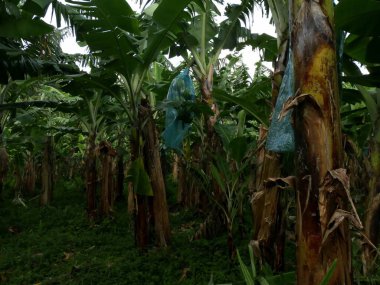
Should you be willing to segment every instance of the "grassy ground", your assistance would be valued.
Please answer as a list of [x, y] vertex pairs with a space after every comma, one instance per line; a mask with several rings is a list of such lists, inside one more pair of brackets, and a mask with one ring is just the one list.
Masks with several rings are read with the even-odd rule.
[[231, 264], [227, 257], [226, 240], [224, 236], [211, 240], [188, 241], [196, 227], [189, 226], [194, 218], [190, 213], [171, 213], [171, 221], [173, 228], [173, 238], [172, 245], [166, 249], [151, 248], [144, 254], [135, 249], [131, 221], [126, 211], [126, 205], [118, 204], [114, 219], [105, 221], [97, 225], [90, 225], [86, 219], [84, 208], [84, 194], [73, 185], [67, 183], [56, 190], [52, 206], [40, 208], [37, 199], [26, 202], [27, 207], [12, 204], [11, 193], [6, 193], [4, 201], [0, 202], [0, 284], [143, 284], [207, 284], [212, 273], [215, 283], [233, 282], [233, 284], [243, 284], [239, 267], [236, 262]]
[[[166, 249], [150, 248], [143, 254], [135, 248], [132, 221], [127, 212], [125, 203], [116, 204], [114, 218], [106, 220], [99, 224], [91, 224], [87, 221], [85, 211], [85, 197], [79, 182], [67, 181], [58, 183], [51, 206], [41, 208], [38, 204], [38, 197], [25, 200], [27, 207], [12, 203], [13, 195], [10, 191], [3, 193], [4, 200], [0, 202], [0, 284], [86, 284], [171, 285], [208, 284], [212, 274], [214, 284], [245, 284], [237, 261], [229, 262], [225, 234], [210, 240], [205, 239], [190, 241], [200, 221], [192, 212], [170, 212], [170, 218], [173, 235], [172, 245]], [[373, 274], [371, 278], [361, 277], [360, 247], [353, 242], [353, 266], [356, 278], [355, 284], [380, 284], [380, 272]], [[294, 271], [294, 243], [289, 243], [286, 249], [286, 271]], [[238, 241], [239, 249], [248, 265], [247, 240]], [[269, 284], [295, 284], [294, 277], [287, 283], [282, 277]], [[267, 276], [268, 272], [260, 272]]]

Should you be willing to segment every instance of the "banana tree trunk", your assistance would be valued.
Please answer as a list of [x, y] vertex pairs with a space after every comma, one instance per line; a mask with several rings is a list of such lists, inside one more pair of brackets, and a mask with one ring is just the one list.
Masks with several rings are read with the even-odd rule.
[[[202, 167], [207, 176], [212, 177], [211, 170], [211, 163], [214, 159], [213, 155], [217, 154], [221, 148], [221, 141], [215, 130], [214, 126], [215, 126], [219, 113], [218, 107], [214, 100], [212, 92], [213, 84], [213, 74], [214, 70], [213, 65], [210, 65], [207, 76], [205, 75], [201, 78], [199, 78], [199, 83], [201, 87], [201, 91], [202, 101], [206, 102], [209, 106], [212, 111], [213, 111], [213, 115], [205, 118], [205, 124], [206, 136], [204, 140], [204, 147], [203, 151], [198, 152]], [[213, 179], [211, 179], [211, 190], [213, 194], [215, 199], [219, 201], [220, 203], [224, 203], [221, 198], [221, 190], [217, 182]], [[205, 194], [200, 197], [200, 208], [205, 212], [210, 212], [210, 203], [208, 198]], [[222, 214], [217, 210], [209, 214], [212, 216]], [[215, 225], [209, 225], [210, 229], [215, 227]], [[211, 235], [212, 235], [215, 230], [210, 230]], [[218, 220], [215, 216], [213, 220]]]
[[[365, 220], [365, 233], [374, 246], [378, 246], [380, 243], [380, 230], [379, 232], [380, 224], [380, 142], [373, 137], [371, 140], [370, 146], [369, 167], [368, 171], [369, 175], [368, 189], [369, 191], [367, 201], [367, 208]], [[374, 264], [377, 253], [372, 246], [365, 242], [364, 245], [363, 255], [363, 259], [364, 273], [367, 274], [374, 269]], [[378, 125], [380, 125], [380, 119], [377, 120], [379, 121]], [[379, 129], [376, 130], [379, 132]]]
[[[281, 155], [267, 150], [264, 147], [267, 135], [267, 130], [261, 126], [259, 134], [259, 146], [257, 158], [257, 164], [255, 176], [255, 189], [252, 201], [253, 219], [254, 217], [254, 239], [259, 247], [261, 256], [264, 261], [270, 265], [275, 272], [282, 271], [284, 266], [285, 230], [286, 226], [284, 214], [285, 208], [283, 191], [276, 187], [266, 188], [265, 181], [269, 178], [276, 178], [281, 177]], [[275, 64], [274, 73], [272, 79], [272, 105], [275, 106], [279, 93], [287, 61], [288, 48], [287, 50], [288, 41], [282, 41], [279, 47], [279, 55]]]
[[[186, 184], [185, 188], [186, 194], [184, 192], [184, 199], [183, 199], [185, 207], [198, 209], [201, 202], [201, 195], [202, 183], [199, 179], [194, 173], [191, 169], [198, 169], [201, 167], [201, 163], [200, 159], [202, 156], [202, 147], [200, 143], [193, 143], [191, 146], [191, 155], [185, 156], [187, 159], [182, 160], [181, 164], [182, 166], [181, 175], [180, 181], [184, 181], [180, 183]], [[187, 165], [193, 166], [188, 168]], [[202, 197], [206, 198], [204, 195]]]
[[187, 209], [191, 207], [192, 207], [192, 191], [190, 183], [191, 179], [191, 177], [186, 168], [186, 163], [184, 158], [179, 155], [175, 154], [175, 159], [173, 164], [175, 165], [176, 171], [176, 180], [178, 187], [177, 202], [179, 203]]
[[5, 147], [0, 147], [0, 200], [2, 199], [2, 195], [3, 187], [4, 180], [8, 171], [8, 169], [9, 157]]
[[[136, 244], [139, 249], [144, 250], [147, 246], [149, 242], [149, 215], [150, 217], [149, 208], [149, 197], [136, 193], [136, 190], [130, 181], [129, 185], [128, 204], [128, 211], [133, 213], [134, 217], [135, 241]], [[136, 128], [131, 134], [130, 141], [131, 157], [131, 161], [133, 162], [140, 157], [140, 148], [141, 136], [140, 131]]]
[[53, 191], [54, 185], [54, 141], [52, 136], [48, 136], [46, 139], [43, 159], [42, 164], [41, 177], [42, 187], [42, 191], [40, 199], [40, 203], [42, 206], [47, 205], [51, 202], [52, 198]]
[[206, 153], [209, 151], [215, 153], [220, 147], [220, 141], [215, 131], [214, 126], [217, 120], [219, 113], [218, 107], [214, 101], [212, 93], [213, 83], [213, 74], [214, 70], [212, 65], [210, 65], [209, 71], [207, 76], [202, 77], [199, 81], [201, 89], [202, 100], [207, 103], [213, 112], [213, 116], [208, 117], [206, 121], [206, 130], [207, 134], [206, 139], [206, 148], [207, 146]]
[[153, 191], [153, 218], [156, 241], [161, 248], [167, 246], [170, 241], [170, 229], [168, 209], [166, 198], [165, 182], [164, 180], [160, 157], [160, 147], [156, 129], [150, 107], [147, 103], [140, 106], [139, 112], [141, 116], [146, 123], [143, 128], [142, 133], [144, 140], [143, 152], [144, 154], [144, 161], [145, 167], [150, 178]]
[[[267, 263], [277, 272], [283, 269], [285, 233], [285, 225], [283, 217], [283, 209], [280, 202], [282, 190], [277, 189], [277, 187], [266, 188], [265, 181], [269, 178], [275, 178], [280, 177], [281, 173], [280, 155], [269, 151], [266, 151], [263, 145], [258, 151], [258, 155], [255, 186], [255, 191], [252, 201], [252, 205], [254, 222], [254, 240], [258, 242], [259, 249], [261, 254], [260, 258]], [[266, 129], [260, 128], [260, 141], [265, 141], [266, 135]]]
[[[179, 155], [175, 153], [174, 156], [172, 167], [172, 177], [174, 182], [177, 182], [178, 178], [179, 170], [180, 157]], [[182, 199], [178, 198], [178, 202], [179, 201]], [[179, 196], [180, 198], [180, 195]]]
[[[178, 162], [178, 177], [177, 181], [178, 189], [178, 198], [177, 196], [178, 202], [179, 202], [186, 208], [192, 207], [191, 206], [191, 197], [190, 188], [188, 184], [188, 182], [190, 180], [189, 174], [186, 170], [186, 164], [183, 158], [178, 156], [179, 161]], [[187, 177], [189, 180], [187, 182]]]
[[116, 155], [116, 152], [108, 142], [103, 141], [99, 145], [99, 151], [101, 163], [101, 182], [100, 205], [100, 209], [99, 213], [101, 217], [109, 217], [111, 213], [114, 199], [113, 178], [113, 159]]
[[33, 154], [29, 152], [28, 156], [24, 169], [24, 177], [23, 182], [24, 180], [24, 186], [23, 188], [27, 195], [33, 195], [35, 191], [36, 177], [35, 167], [34, 163]]
[[87, 214], [89, 219], [93, 221], [96, 217], [96, 200], [97, 178], [96, 155], [96, 134], [91, 132], [88, 138], [87, 152], [85, 166], [85, 177], [86, 185], [87, 207]]
[[287, 109], [294, 107], [294, 122], [296, 141], [297, 189], [297, 216], [296, 229], [297, 247], [296, 251], [297, 259], [297, 284], [319, 285], [334, 260], [337, 260], [337, 266], [328, 284], [342, 285], [347, 284], [352, 284], [351, 243], [348, 221], [343, 214], [347, 210], [348, 202], [348, 188], [346, 183], [348, 179], [343, 168], [343, 157], [338, 88], [333, 12], [333, 0], [316, 1], [302, 0], [293, 0], [293, 20], [292, 43], [294, 58], [295, 80], [295, 96], [285, 104]]
[[123, 201], [124, 199], [124, 182], [125, 178], [124, 169], [124, 162], [123, 155], [120, 153], [119, 152], [117, 159], [117, 176], [116, 187], [115, 196], [116, 194], [115, 200], [118, 201]]

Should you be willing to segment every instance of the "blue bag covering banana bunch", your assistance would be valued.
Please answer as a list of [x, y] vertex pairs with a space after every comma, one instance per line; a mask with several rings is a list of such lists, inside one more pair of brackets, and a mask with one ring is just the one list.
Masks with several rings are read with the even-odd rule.
[[189, 68], [186, 68], [172, 80], [165, 103], [166, 116], [165, 125], [165, 129], [162, 135], [164, 139], [165, 146], [180, 152], [182, 151], [182, 142], [190, 127], [193, 115], [191, 111], [191, 107], [189, 103], [194, 101], [195, 97], [195, 92], [193, 83], [189, 75]]

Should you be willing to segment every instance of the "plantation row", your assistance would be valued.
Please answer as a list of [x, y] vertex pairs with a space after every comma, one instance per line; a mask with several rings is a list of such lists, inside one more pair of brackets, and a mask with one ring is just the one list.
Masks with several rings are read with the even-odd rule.
[[[380, 240], [380, 102], [378, 17], [380, 2], [375, 0], [308, 1], [304, 0], [242, 0], [236, 4], [207, 0], [154, 0], [130, 2], [123, 0], [43, 0], [4, 0], [0, 4], [0, 184], [2, 224], [0, 256], [8, 258], [0, 264], [0, 280], [12, 284], [47, 283], [97, 283], [97, 274], [104, 284], [146, 284], [172, 284], [178, 283], [197, 284], [218, 282], [244, 282], [248, 284], [376, 284], [379, 274], [377, 257]], [[250, 30], [250, 23], [257, 10], [271, 19], [276, 31], [276, 38]], [[88, 53], [71, 55], [62, 52], [60, 42], [70, 31], [79, 43], [87, 47]], [[239, 53], [246, 46], [260, 51], [261, 57], [252, 76]], [[33, 232], [52, 231], [50, 237], [59, 240], [57, 247], [46, 246], [47, 239], [42, 238], [40, 244]], [[161, 270], [145, 269], [152, 274], [148, 278], [141, 273], [150, 256]], [[134, 256], [137, 263], [121, 266], [128, 255]], [[42, 21], [51, 12], [56, 27]], [[123, 240], [120, 233], [124, 235], [128, 249], [121, 255]], [[171, 64], [172, 57], [182, 58], [178, 67]], [[186, 253], [192, 245], [201, 252]], [[201, 262], [210, 263], [210, 269], [200, 267]], [[267, 69], [265, 62], [272, 62], [273, 70]], [[20, 272], [26, 272], [26, 277], [14, 277]], [[127, 272], [132, 276], [124, 279], [121, 272]], [[231, 52], [225, 57], [221, 56], [223, 49]], [[69, 234], [64, 230], [65, 214]], [[177, 265], [172, 261], [177, 257], [182, 261]]]

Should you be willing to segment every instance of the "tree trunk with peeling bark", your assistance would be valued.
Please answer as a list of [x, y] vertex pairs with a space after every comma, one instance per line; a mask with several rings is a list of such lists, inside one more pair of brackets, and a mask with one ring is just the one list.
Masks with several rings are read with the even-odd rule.
[[26, 163], [24, 167], [24, 171], [23, 184], [24, 184], [23, 188], [26, 194], [30, 196], [34, 194], [35, 190], [36, 179], [36, 175], [34, 161], [33, 154], [29, 152]]
[[112, 210], [114, 198], [113, 177], [113, 159], [116, 155], [116, 151], [113, 148], [110, 143], [102, 141], [98, 147], [98, 152], [100, 157], [101, 165], [101, 180], [100, 203], [100, 209], [99, 213], [101, 217], [106, 217], [110, 216]]
[[147, 103], [145, 104], [142, 103], [139, 110], [142, 120], [145, 124], [142, 131], [144, 142], [143, 150], [145, 167], [150, 178], [153, 191], [153, 219], [155, 232], [156, 242], [161, 248], [167, 246], [170, 241], [170, 228], [168, 210], [166, 195], [165, 183], [162, 170], [160, 156], [160, 149], [156, 126], [155, 127], [150, 107]]
[[[278, 154], [268, 151], [263, 146], [259, 149], [258, 156], [255, 187], [256, 191], [254, 194], [252, 202], [253, 216], [255, 221], [254, 242], [257, 242], [258, 249], [260, 253], [260, 258], [267, 263], [277, 272], [283, 270], [284, 260], [285, 224], [283, 214], [284, 210], [280, 202], [282, 190], [277, 187], [267, 187], [265, 181], [270, 178], [277, 178], [281, 176], [280, 156]], [[261, 137], [265, 141], [267, 131], [261, 128], [260, 133]]]
[[87, 203], [87, 214], [89, 219], [93, 221], [96, 217], [96, 200], [97, 178], [96, 155], [96, 133], [90, 133], [88, 139], [86, 159], [85, 166], [85, 176]]
[[40, 204], [44, 206], [49, 204], [51, 202], [54, 185], [54, 141], [52, 136], [48, 136], [46, 139], [44, 153], [43, 157], [41, 173], [42, 191], [40, 199]]
[[212, 93], [213, 83], [213, 71], [214, 73], [213, 65], [210, 65], [209, 69], [208, 76], [205, 76], [199, 80], [201, 86], [201, 90], [202, 100], [207, 103], [213, 112], [213, 115], [206, 118], [205, 126], [206, 130], [206, 155], [208, 152], [215, 153], [219, 149], [221, 144], [218, 136], [215, 131], [214, 126], [216, 122], [219, 115], [219, 111], [218, 107], [214, 101]]
[[332, 0], [313, 1], [307, 0], [293, 0], [293, 19], [292, 44], [294, 57], [295, 85], [296, 92], [293, 98], [287, 101], [285, 109], [294, 108], [294, 122], [296, 141], [297, 189], [297, 221], [296, 226], [297, 248], [297, 284], [319, 285], [332, 263], [337, 259], [337, 266], [328, 284], [344, 285], [352, 284], [351, 242], [347, 218], [344, 214], [348, 206], [348, 190], [347, 182], [348, 178], [343, 168], [343, 157], [337, 73], [337, 68]]
[[121, 152], [119, 151], [117, 158], [117, 177], [116, 181], [115, 198], [116, 201], [122, 201], [125, 199], [124, 196], [124, 182], [125, 178], [124, 169], [124, 158]]
[[[150, 217], [149, 208], [148, 198], [147, 196], [136, 193], [136, 189], [133, 189], [134, 185], [130, 182], [129, 184], [128, 207], [128, 212], [133, 212], [134, 218], [135, 242], [138, 248], [144, 250], [147, 246], [149, 242], [149, 215]], [[132, 133], [130, 139], [131, 159], [132, 163], [140, 157], [140, 141], [141, 135], [137, 128]]]
[[[265, 186], [266, 179], [281, 177], [281, 155], [264, 149], [267, 136], [267, 130], [261, 126], [259, 134], [259, 145], [255, 178], [255, 189], [253, 195], [252, 203], [253, 217], [255, 222], [254, 235], [254, 244], [258, 247], [260, 258], [270, 265], [275, 272], [283, 271], [284, 263], [285, 233], [286, 225], [284, 215], [285, 206], [281, 202], [283, 199], [282, 190], [276, 186], [269, 188]], [[283, 41], [280, 45], [279, 49], [280, 51], [278, 59], [275, 63], [274, 73], [272, 77], [272, 100], [273, 110], [280, 92], [280, 88], [286, 67], [288, 50], [287, 47], [287, 41]]]

